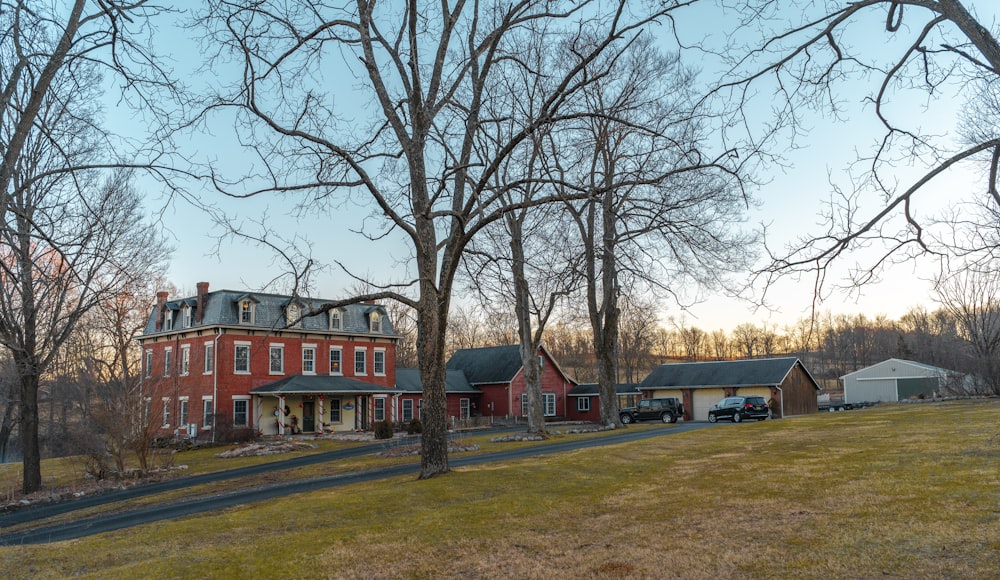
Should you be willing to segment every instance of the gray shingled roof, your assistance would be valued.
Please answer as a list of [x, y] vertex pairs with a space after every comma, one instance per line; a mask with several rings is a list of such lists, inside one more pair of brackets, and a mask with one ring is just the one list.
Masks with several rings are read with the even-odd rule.
[[[575, 386], [569, 391], [568, 396], [595, 396], [599, 394], [599, 383], [587, 383], [585, 384], [579, 384]], [[630, 383], [626, 384], [616, 384], [616, 395], [638, 395], [642, 393], [638, 390], [639, 384], [635, 383]]]
[[[191, 328], [218, 326], [241, 326], [268, 329], [280, 329], [287, 325], [285, 314], [286, 307], [293, 298], [289, 296], [240, 291], [221, 290], [207, 293], [201, 322], [197, 323], [194, 313], [191, 319]], [[383, 306], [362, 303], [342, 307], [342, 333], [370, 335], [368, 315], [375, 310], [383, 314], [381, 336], [396, 336], [395, 330]], [[173, 332], [181, 330], [182, 319], [181, 306], [186, 303], [193, 308], [197, 302], [197, 297], [183, 297], [166, 302], [165, 306], [173, 315]], [[291, 330], [300, 330], [330, 332], [328, 316], [326, 312], [301, 320], [301, 327], [297, 326]], [[238, 303], [244, 298], [249, 298], [255, 302], [254, 323], [250, 325], [240, 324]], [[154, 305], [147, 320], [143, 335], [152, 335], [165, 332], [156, 330], [157, 319], [163, 316]], [[332, 302], [328, 300], [297, 297], [296, 302], [300, 304], [304, 312]]]
[[297, 374], [250, 389], [251, 394], [308, 394], [329, 393], [352, 394], [383, 393], [394, 393], [396, 390], [341, 376], [317, 375], [307, 375]]
[[[398, 389], [409, 392], [423, 392], [423, 387], [418, 368], [396, 368], [396, 385]], [[481, 392], [470, 384], [463, 371], [456, 369], [446, 369], [446, 393], [460, 393], [477, 394]]]
[[522, 367], [519, 345], [488, 347], [470, 349], [463, 349], [456, 351], [446, 364], [447, 369], [462, 370], [469, 381], [472, 385], [511, 382]]
[[640, 384], [639, 389], [652, 389], [670, 387], [704, 388], [726, 386], [765, 386], [780, 385], [795, 365], [800, 363], [796, 357], [783, 358], [687, 363], [662, 365], [653, 370]]

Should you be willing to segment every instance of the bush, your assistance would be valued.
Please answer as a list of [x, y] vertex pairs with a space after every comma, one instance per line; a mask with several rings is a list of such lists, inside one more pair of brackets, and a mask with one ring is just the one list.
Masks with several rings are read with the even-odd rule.
[[393, 430], [391, 424], [387, 421], [382, 421], [375, 424], [374, 435], [375, 439], [391, 439], [393, 436]]
[[409, 423], [407, 427], [407, 434], [412, 435], [422, 433], [422, 424], [420, 420], [414, 417]]

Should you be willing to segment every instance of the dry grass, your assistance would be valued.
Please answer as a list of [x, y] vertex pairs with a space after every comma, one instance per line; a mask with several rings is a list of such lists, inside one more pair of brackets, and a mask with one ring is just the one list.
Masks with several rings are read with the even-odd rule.
[[771, 578], [997, 578], [1000, 558], [1000, 445], [995, 441], [1000, 400], [983, 401], [896, 406], [743, 425], [729, 425], [630, 444], [467, 468], [425, 482], [404, 478], [327, 490], [53, 545], [0, 548], [0, 567], [7, 576], [31, 578], [82, 577], [119, 578], [137, 576], [175, 578], [255, 577], [402, 578]]

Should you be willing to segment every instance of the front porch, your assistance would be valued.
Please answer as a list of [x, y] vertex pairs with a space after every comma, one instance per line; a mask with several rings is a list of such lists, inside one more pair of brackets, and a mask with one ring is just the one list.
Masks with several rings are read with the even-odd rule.
[[363, 431], [371, 430], [375, 423], [388, 418], [389, 400], [395, 390], [339, 376], [296, 375], [252, 389], [255, 428], [262, 436], [278, 436]]

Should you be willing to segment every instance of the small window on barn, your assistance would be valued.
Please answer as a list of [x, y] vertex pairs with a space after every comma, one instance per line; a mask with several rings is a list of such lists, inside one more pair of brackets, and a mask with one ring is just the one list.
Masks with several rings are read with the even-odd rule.
[[583, 396], [585, 397], [577, 397], [577, 412], [587, 412], [591, 410], [591, 402], [590, 397]]

